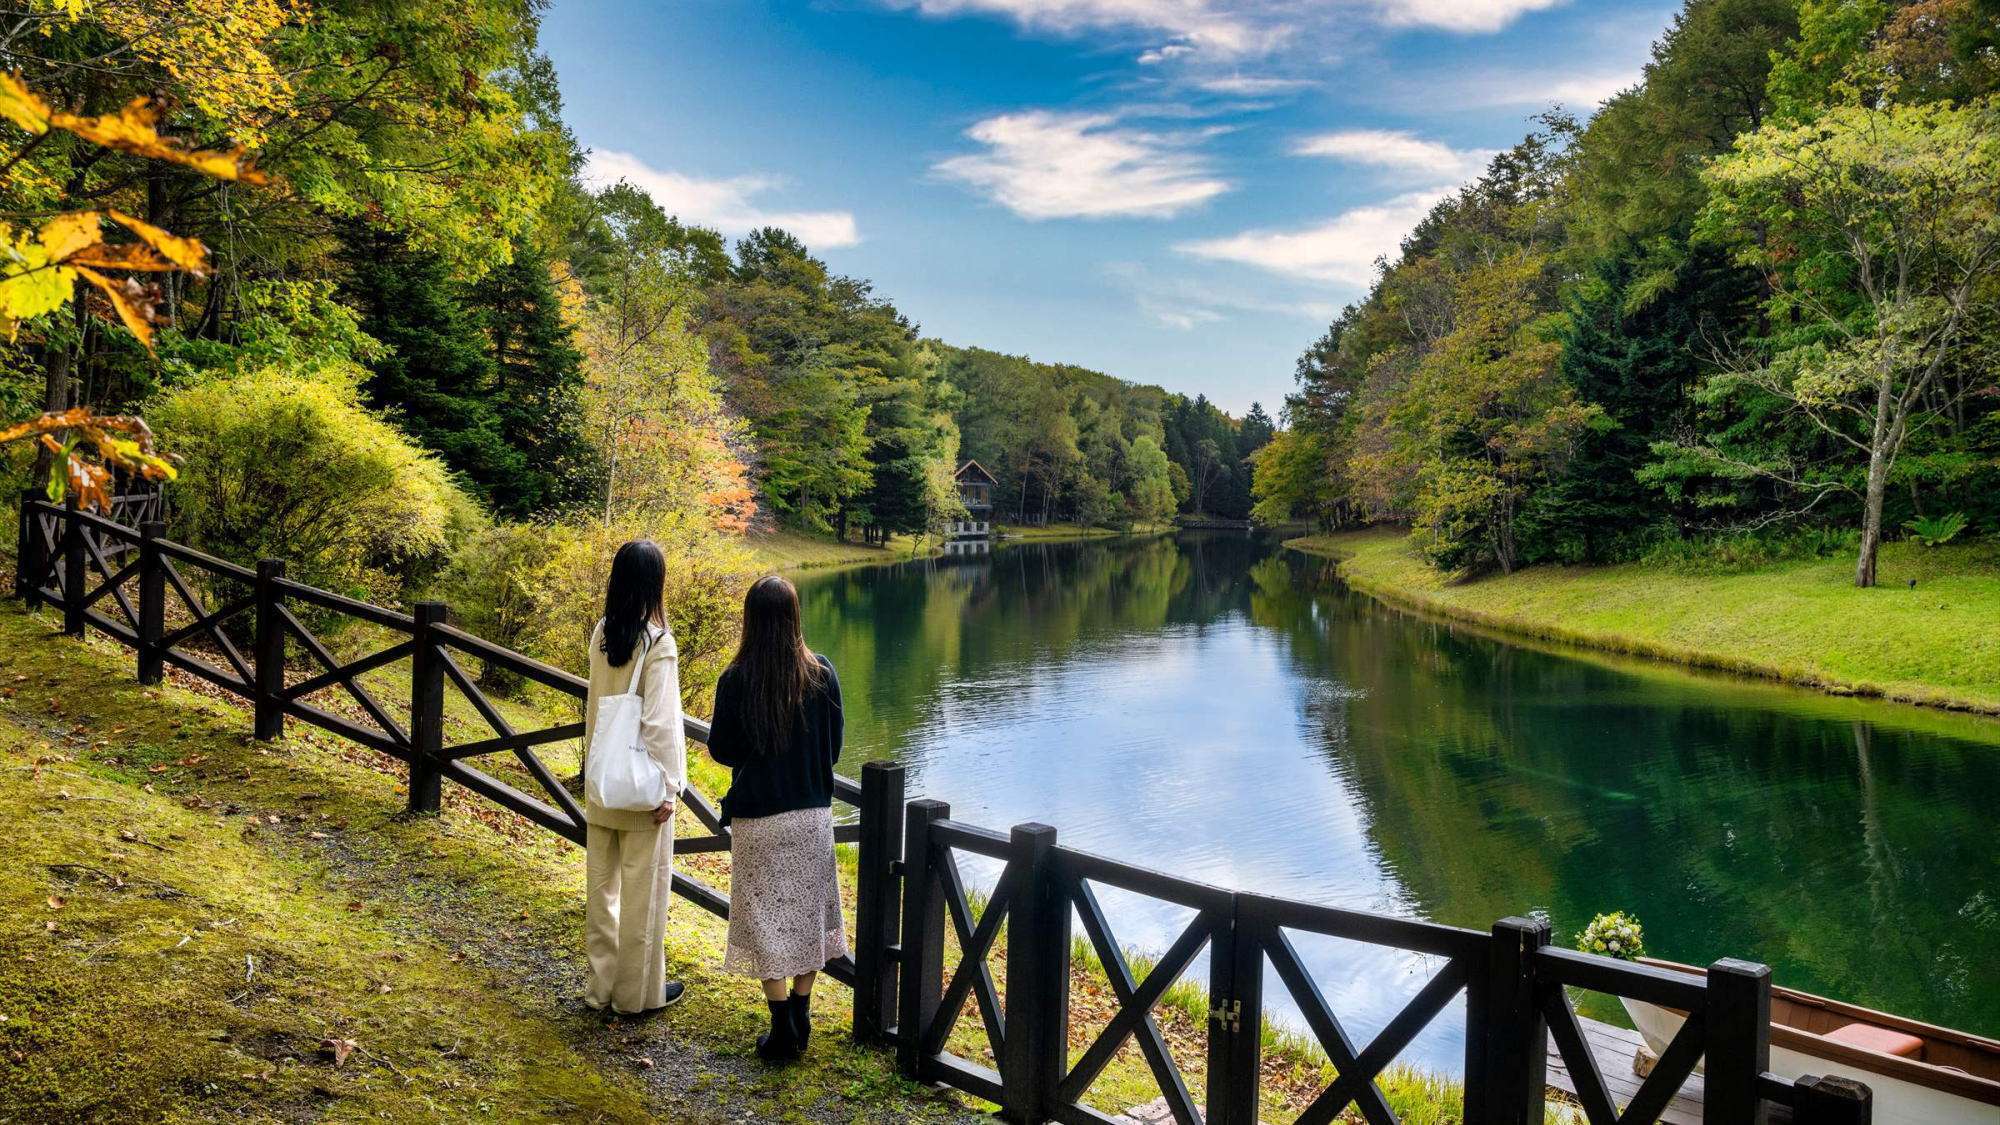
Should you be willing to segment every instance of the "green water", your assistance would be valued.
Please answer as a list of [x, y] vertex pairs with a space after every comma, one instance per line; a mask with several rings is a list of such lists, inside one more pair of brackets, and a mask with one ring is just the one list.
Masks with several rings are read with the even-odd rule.
[[[1389, 609], [1340, 587], [1326, 563], [1250, 537], [1215, 535], [1003, 548], [990, 557], [844, 571], [802, 580], [809, 640], [838, 665], [848, 704], [850, 771], [870, 757], [907, 762], [912, 793], [948, 800], [957, 817], [998, 828], [1033, 819], [1057, 826], [1063, 842], [1220, 885], [1483, 928], [1506, 914], [1545, 914], [1564, 941], [1600, 910], [1636, 912], [1654, 954], [1698, 964], [1731, 955], [1770, 963], [1779, 983], [1981, 1033], [2000, 1031], [2000, 723], [1512, 644]], [[1407, 954], [1309, 938], [1302, 945], [1329, 999], [1359, 1033], [1381, 1025], [1434, 968]], [[1106, 899], [1121, 941], [1164, 948], [1186, 914], [1134, 898]], [[1426, 1060], [1449, 1066], [1458, 1038], [1446, 1019], [1417, 1048]]]

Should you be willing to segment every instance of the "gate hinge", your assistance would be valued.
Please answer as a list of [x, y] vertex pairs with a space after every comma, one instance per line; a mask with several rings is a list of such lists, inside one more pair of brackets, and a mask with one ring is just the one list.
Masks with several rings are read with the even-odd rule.
[[1224, 1025], [1230, 1033], [1241, 1032], [1241, 1016], [1242, 1006], [1240, 1001], [1231, 1000], [1225, 1003], [1217, 1003], [1209, 1012], [1210, 1019], [1219, 1025]]

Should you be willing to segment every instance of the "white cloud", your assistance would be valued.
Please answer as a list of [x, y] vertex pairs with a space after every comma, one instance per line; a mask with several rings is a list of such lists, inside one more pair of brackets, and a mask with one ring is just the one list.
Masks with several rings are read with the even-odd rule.
[[1235, 56], [1269, 48], [1284, 37], [1288, 29], [1265, 18], [1236, 12], [1208, 0], [889, 0], [900, 6], [911, 6], [928, 15], [945, 16], [984, 14], [1008, 17], [1024, 27], [1070, 34], [1093, 29], [1132, 29], [1163, 34], [1173, 42], [1149, 52], [1146, 61], [1155, 62], [1194, 51], [1216, 56]]
[[1324, 157], [1385, 170], [1428, 183], [1458, 182], [1480, 174], [1495, 152], [1487, 149], [1461, 150], [1404, 131], [1382, 130], [1348, 130], [1304, 137], [1291, 148], [1294, 155]]
[[1176, 244], [1176, 251], [1205, 259], [1245, 264], [1290, 277], [1312, 281], [1364, 287], [1373, 280], [1376, 258], [1395, 254], [1400, 241], [1445, 193], [1433, 191], [1406, 194], [1380, 203], [1353, 208], [1319, 225], [1291, 231], [1252, 230], [1228, 237]]
[[1558, 6], [1564, 0], [1376, 0], [1382, 20], [1390, 25], [1431, 27], [1458, 32], [1494, 32], [1502, 29], [1524, 14]]
[[592, 187], [607, 187], [624, 180], [645, 191], [664, 210], [686, 222], [716, 228], [727, 234], [741, 234], [763, 226], [783, 227], [815, 250], [855, 245], [861, 240], [851, 211], [786, 211], [767, 209], [754, 198], [782, 186], [780, 178], [763, 175], [747, 175], [716, 179], [706, 179], [651, 167], [632, 154], [609, 150], [592, 150], [581, 178]]
[[1242, 97], [1258, 97], [1300, 90], [1318, 85], [1314, 80], [1305, 79], [1228, 75], [1198, 80], [1194, 85], [1205, 92]]
[[934, 165], [935, 173], [967, 185], [1026, 219], [1143, 217], [1164, 218], [1184, 212], [1231, 188], [1229, 183], [1209, 173], [1207, 161], [1188, 146], [1204, 134], [1164, 134], [1117, 126], [1117, 115], [1033, 110], [990, 117], [967, 129], [967, 136], [987, 147], [985, 152], [950, 157]]

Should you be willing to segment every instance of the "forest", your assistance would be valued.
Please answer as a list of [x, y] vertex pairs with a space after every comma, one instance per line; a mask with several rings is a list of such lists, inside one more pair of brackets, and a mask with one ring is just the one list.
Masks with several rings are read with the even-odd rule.
[[934, 532], [960, 511], [952, 472], [974, 456], [1000, 479], [1001, 522], [1129, 527], [1192, 512], [1247, 517], [1253, 454], [1274, 432], [1261, 407], [1236, 420], [1209, 404], [1078, 368], [963, 348], [930, 337], [866, 280], [841, 276], [786, 230], [758, 229], [736, 240], [671, 216], [636, 186], [584, 183], [584, 151], [564, 123], [558, 77], [537, 44], [539, 5], [510, 0], [298, 5], [272, 0], [109, 1], [5, 3], [0, 42], [0, 205], [11, 254], [0, 270], [0, 419], [16, 422], [4, 467], [9, 498], [49, 477], [53, 495], [115, 485], [90, 451], [171, 485], [175, 537], [231, 560], [286, 556], [300, 579], [379, 600], [445, 596], [475, 631], [563, 664], [586, 627], [611, 548], [628, 536], [651, 535], [672, 554], [672, 603], [694, 699], [729, 638], [729, 606], [753, 562], [744, 533], [779, 526], [868, 543]]
[[1261, 519], [1311, 518], [1327, 529], [1367, 522], [1405, 522], [1434, 567], [1467, 576], [1536, 564], [1852, 554], [1857, 586], [1874, 585], [1879, 544], [1903, 535], [1928, 543], [2000, 530], [2000, 1], [1982, 0], [1690, 0], [1655, 45], [1643, 77], [1585, 120], [1556, 109], [1474, 181], [1439, 203], [1380, 268], [1368, 295], [1346, 308], [1299, 359], [1284, 432], [1256, 454], [1256, 512]]

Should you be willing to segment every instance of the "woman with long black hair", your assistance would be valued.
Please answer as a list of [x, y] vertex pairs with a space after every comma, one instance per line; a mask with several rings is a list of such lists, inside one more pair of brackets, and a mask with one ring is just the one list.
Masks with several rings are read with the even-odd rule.
[[718, 682], [709, 749], [714, 760], [732, 769], [732, 785], [721, 804], [725, 820], [732, 825], [731, 907], [724, 970], [759, 979], [770, 1011], [771, 1030], [757, 1040], [758, 1055], [773, 1062], [798, 1058], [810, 1038], [810, 996], [816, 973], [829, 961], [848, 953], [833, 847], [833, 768], [842, 748], [843, 716], [840, 689], [832, 664], [805, 645], [797, 592], [788, 580], [769, 575], [752, 586], [745, 599], [741, 646]]
[[[637, 744], [664, 777], [662, 802], [655, 808], [606, 808], [587, 790], [585, 804], [587, 860], [586, 950], [589, 966], [586, 1004], [629, 1016], [650, 1015], [680, 1000], [685, 986], [665, 978], [664, 928], [671, 891], [674, 807], [687, 775], [676, 644], [662, 611], [666, 559], [658, 546], [647, 539], [625, 543], [615, 555], [606, 588], [603, 615], [589, 639], [589, 688], [585, 708], [584, 747], [591, 748], [601, 700], [621, 695], [638, 695]], [[595, 747], [586, 753], [632, 752], [628, 747]]]

